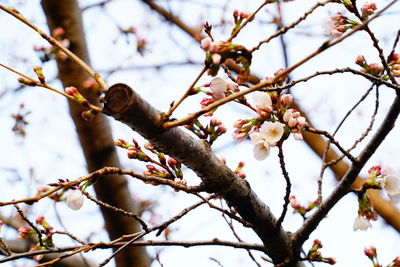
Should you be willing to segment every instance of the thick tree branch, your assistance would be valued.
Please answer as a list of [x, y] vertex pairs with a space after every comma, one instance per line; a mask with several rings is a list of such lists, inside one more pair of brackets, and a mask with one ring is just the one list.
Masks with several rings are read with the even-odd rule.
[[397, 96], [379, 129], [368, 144], [359, 155], [357, 162], [353, 163], [350, 168], [341, 180], [339, 184], [329, 197], [319, 206], [318, 210], [307, 219], [304, 224], [296, 233], [293, 239], [294, 247], [300, 250], [301, 246], [311, 233], [316, 228], [319, 223], [341, 198], [351, 190], [351, 186], [356, 179], [358, 174], [389, 133], [393, 128], [400, 112], [400, 97]]
[[[399, 232], [400, 232], [400, 213], [392, 203], [382, 198], [378, 192], [372, 191], [370, 197], [374, 204], [375, 209], [386, 221], [389, 224]], [[156, 4], [151, 0], [142, 0], [142, 2], [149, 6], [153, 10], [175, 25], [191, 37], [199, 42], [202, 38], [199, 34], [199, 29], [194, 29], [188, 26], [181, 20], [166, 10]], [[311, 134], [306, 132], [303, 134], [304, 140], [307, 144], [318, 156], [322, 159], [327, 142], [320, 136]], [[341, 161], [336, 164], [329, 166], [335, 175], [336, 179], [339, 180], [343, 177], [349, 168], [349, 167], [345, 162]], [[231, 61], [227, 60], [225, 64], [229, 69], [237, 73], [240, 73], [240, 66]], [[326, 160], [329, 161], [338, 158], [337, 154], [333, 149], [329, 149], [327, 153]], [[294, 103], [292, 107], [301, 112], [305, 116], [307, 121], [312, 125], [312, 121], [310, 118], [297, 103]], [[254, 75], [250, 75], [249, 82], [253, 84], [258, 84], [261, 79]], [[359, 188], [363, 182], [361, 178], [357, 178], [353, 184], [353, 188]], [[278, 31], [278, 35], [283, 33], [286, 31]], [[325, 4], [330, 1], [326, 1], [322, 4]], [[391, 87], [390, 84], [384, 84]]]
[[289, 235], [280, 227], [276, 227], [276, 219], [268, 208], [257, 196], [251, 189], [246, 180], [240, 178], [212, 153], [209, 146], [204, 142], [195, 139], [178, 128], [167, 130], [161, 127], [165, 118], [161, 113], [154, 108], [137, 94], [128, 86], [124, 84], [117, 84], [110, 87], [105, 97], [105, 105], [104, 109], [105, 113], [124, 123], [139, 133], [157, 147], [157, 149], [172, 156], [193, 170], [201, 178], [206, 191], [216, 193], [221, 196], [238, 211], [242, 218], [251, 223], [253, 229], [264, 243], [267, 254], [273, 259], [275, 263], [279, 263], [288, 258], [291, 258], [289, 246]]

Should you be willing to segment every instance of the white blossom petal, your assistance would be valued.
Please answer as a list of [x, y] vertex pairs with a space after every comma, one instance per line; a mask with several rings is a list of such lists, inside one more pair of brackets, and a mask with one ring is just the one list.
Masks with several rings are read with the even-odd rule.
[[255, 144], [253, 151], [255, 159], [261, 161], [265, 159], [269, 156], [270, 152], [270, 147], [268, 143], [262, 141]]
[[263, 141], [263, 139], [260, 133], [261, 132], [253, 132], [249, 134], [250, 140], [251, 140], [251, 144], [256, 144], [262, 141]]
[[284, 126], [282, 123], [278, 122], [266, 122], [260, 129], [261, 136], [262, 136], [264, 140], [270, 143], [277, 143], [281, 138], [284, 132]]
[[215, 77], [217, 78], [212, 79], [210, 83], [210, 89], [213, 93], [217, 94], [221, 94], [222, 93], [226, 90], [227, 86], [227, 82], [223, 79], [219, 77]]
[[267, 109], [271, 110], [272, 108], [272, 102], [271, 98], [269, 94], [265, 92], [255, 92], [253, 95], [253, 100], [257, 108], [262, 109]]
[[355, 231], [360, 230], [364, 231], [372, 227], [372, 225], [369, 221], [369, 220], [364, 217], [359, 215], [360, 216], [357, 216], [354, 222], [353, 226], [353, 230]]

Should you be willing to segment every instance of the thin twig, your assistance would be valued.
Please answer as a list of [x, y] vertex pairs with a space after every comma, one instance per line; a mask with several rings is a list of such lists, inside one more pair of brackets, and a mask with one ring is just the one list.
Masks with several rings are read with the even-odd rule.
[[107, 91], [108, 87], [106, 83], [102, 78], [100, 74], [96, 72], [88, 65], [72, 52], [55, 39], [47, 34], [36, 26], [30, 22], [21, 14], [13, 8], [8, 8], [0, 4], [0, 9], [1, 9], [13, 16], [34, 30], [44, 39], [52, 45], [56, 47], [66, 54], [70, 58], [79, 65], [90, 75], [94, 78], [103, 90], [103, 91]]
[[42, 234], [40, 230], [26, 217], [20, 208], [17, 204], [14, 204], [14, 206], [16, 209], [19, 215], [21, 216], [22, 220], [26, 222], [35, 232], [38, 237], [39, 243], [41, 247], [47, 247], [47, 245], [45, 246], [43, 242]]
[[255, 15], [267, 4], [271, 2], [267, 0], [266, 0], [247, 18], [246, 19], [238, 28], [233, 31], [231, 35], [228, 39], [227, 42], [232, 42], [232, 41], [246, 25], [255, 18]]
[[[129, 246], [179, 246], [183, 247], [204, 246], [223, 246], [235, 248], [256, 250], [264, 252], [265, 250], [264, 245], [254, 244], [250, 244], [237, 242], [225, 241], [216, 238], [211, 240], [205, 241], [166, 241], [151, 240], [145, 241], [137, 241], [133, 243], [129, 244]], [[70, 251], [74, 251], [74, 254], [87, 251], [99, 249], [107, 249], [111, 248], [120, 247], [127, 242], [122, 242], [120, 243], [102, 243], [92, 244], [84, 246], [76, 246], [57, 248], [52, 248], [40, 250], [26, 252], [20, 253], [15, 253], [7, 257], [0, 258], [0, 263], [2, 263], [16, 260], [16, 259], [32, 257], [38, 255], [52, 254], [57, 253], [61, 253]]]
[[246, 95], [250, 93], [261, 89], [261, 88], [270, 86], [283, 76], [288, 74], [324, 51], [333, 46], [341, 42], [349, 37], [358, 31], [362, 30], [368, 23], [375, 19], [386, 10], [398, 0], [394, 0], [385, 7], [378, 12], [371, 18], [356, 26], [350, 32], [335, 40], [329, 40], [323, 43], [320, 47], [310, 54], [290, 67], [283, 71], [278, 75], [271, 79], [260, 83], [240, 92], [235, 93], [214, 102], [200, 110], [189, 115], [185, 118], [179, 120], [164, 122], [163, 127], [167, 129], [175, 127], [186, 124], [196, 119], [202, 115], [215, 109], [220, 106]]
[[276, 223], [276, 227], [279, 228], [281, 225], [284, 219], [288, 209], [290, 193], [291, 193], [291, 183], [289, 175], [286, 169], [286, 166], [284, 158], [283, 149], [283, 143], [279, 143], [278, 146], [279, 151], [278, 154], [281, 170], [282, 170], [282, 174], [286, 182], [286, 187], [284, 199], [283, 209], [281, 214], [279, 218]]
[[84, 191], [82, 193], [89, 199], [97, 204], [99, 204], [98, 205], [111, 210], [117, 213], [119, 213], [128, 217], [130, 217], [134, 219], [141, 225], [143, 230], [146, 231], [148, 230], [148, 227], [146, 223], [137, 215], [119, 208], [113, 206], [97, 199], [90, 195], [88, 192]]
[[319, 2], [312, 7], [311, 8], [311, 9], [304, 13], [305, 14], [291, 24], [281, 28], [275, 33], [266, 39], [262, 41], [260, 41], [258, 45], [249, 50], [251, 53], [255, 51], [256, 50], [260, 49], [261, 45], [262, 45], [269, 42], [273, 39], [281, 35], [282, 35], [299, 24], [302, 21], [306, 19], [308, 15], [309, 15], [316, 9], [321, 6], [327, 5], [326, 4], [335, 1], [333, 0], [325, 0], [327, 1]]
[[[32, 86], [37, 86], [42, 87], [68, 98], [69, 99], [78, 103], [81, 103], [78, 101], [72, 96], [60, 91], [46, 83], [43, 83], [32, 78], [16, 70], [1, 63], [0, 62], [0, 66], [24, 78], [28, 80], [34, 85], [29, 85]], [[101, 108], [89, 103], [87, 103], [84, 105], [98, 112], [102, 112], [102, 108]]]
[[323, 135], [330, 140], [331, 143], [335, 144], [335, 145], [350, 161], [354, 163], [357, 162], [357, 159], [355, 158], [346, 150], [339, 144], [329, 132], [322, 130], [318, 130], [311, 127], [306, 127], [306, 131], [317, 134], [321, 134]]
[[181, 98], [175, 103], [173, 105], [169, 110], [166, 115], [167, 115], [167, 117], [171, 116], [173, 112], [187, 97], [191, 94], [194, 87], [198, 81], [207, 70], [207, 68], [208, 67], [204, 66], [198, 75]]

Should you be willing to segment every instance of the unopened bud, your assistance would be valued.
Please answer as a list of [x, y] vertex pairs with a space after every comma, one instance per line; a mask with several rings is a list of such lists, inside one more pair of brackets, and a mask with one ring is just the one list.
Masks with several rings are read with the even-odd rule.
[[33, 69], [38, 78], [40, 82], [44, 84], [45, 82], [45, 77], [42, 71], [42, 67], [38, 66], [35, 66], [34, 69]]
[[91, 109], [90, 110], [82, 112], [81, 116], [86, 120], [90, 120], [94, 118], [97, 114], [97, 112]]
[[36, 86], [36, 83], [32, 80], [31, 80], [24, 78], [18, 78], [18, 82], [25, 85], [30, 86]]

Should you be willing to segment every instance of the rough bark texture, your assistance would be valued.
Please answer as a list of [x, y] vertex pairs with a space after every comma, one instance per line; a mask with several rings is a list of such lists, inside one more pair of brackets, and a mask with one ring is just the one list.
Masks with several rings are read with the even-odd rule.
[[252, 190], [246, 180], [240, 178], [212, 153], [207, 143], [195, 139], [178, 128], [174, 128], [169, 130], [165, 130], [161, 127], [163, 120], [162, 114], [154, 108], [137, 94], [128, 86], [124, 84], [117, 84], [110, 87], [105, 97], [105, 105], [104, 109], [105, 113], [126, 124], [150, 141], [157, 147], [157, 149], [174, 157], [193, 170], [202, 179], [207, 191], [219, 194], [231, 205], [236, 209], [241, 216], [243, 218], [252, 224], [252, 228], [258, 235], [263, 242], [266, 248], [266, 253], [273, 259], [275, 263], [279, 263], [292, 257], [290, 254], [290, 239], [288, 234], [280, 226], [276, 227], [276, 219], [270, 211], [268, 207], [262, 202]]
[[[120, 166], [110, 129], [108, 122], [105, 116], [99, 115], [90, 121], [84, 121], [80, 115], [84, 110], [82, 106], [69, 101], [70, 113], [75, 124], [80, 143], [86, 160], [88, 171], [91, 172], [106, 166]], [[84, 61], [90, 65], [88, 53], [83, 30], [81, 12], [76, 0], [42, 0], [41, 3], [47, 19], [50, 31], [57, 27], [63, 27], [66, 31], [65, 38], [70, 39], [70, 45], [69, 49]], [[101, 179], [94, 184], [97, 198], [111, 205], [116, 206], [127, 211], [134, 212], [136, 208], [132, 200], [132, 197], [127, 187], [127, 182], [124, 176], [110, 175]], [[70, 86], [74, 86], [93, 104], [99, 105], [99, 91], [84, 89], [81, 84], [90, 77], [77, 64], [69, 60], [63, 61], [58, 60], [57, 62], [59, 73], [59, 78], [62, 82], [64, 87]], [[117, 238], [124, 234], [133, 233], [141, 230], [136, 222], [130, 218], [115, 213], [101, 207], [101, 209], [105, 223], [105, 227], [111, 240]], [[121, 267], [130, 266], [144, 267], [149, 266], [151, 261], [143, 247], [130, 247], [117, 255], [116, 260], [117, 266]]]

